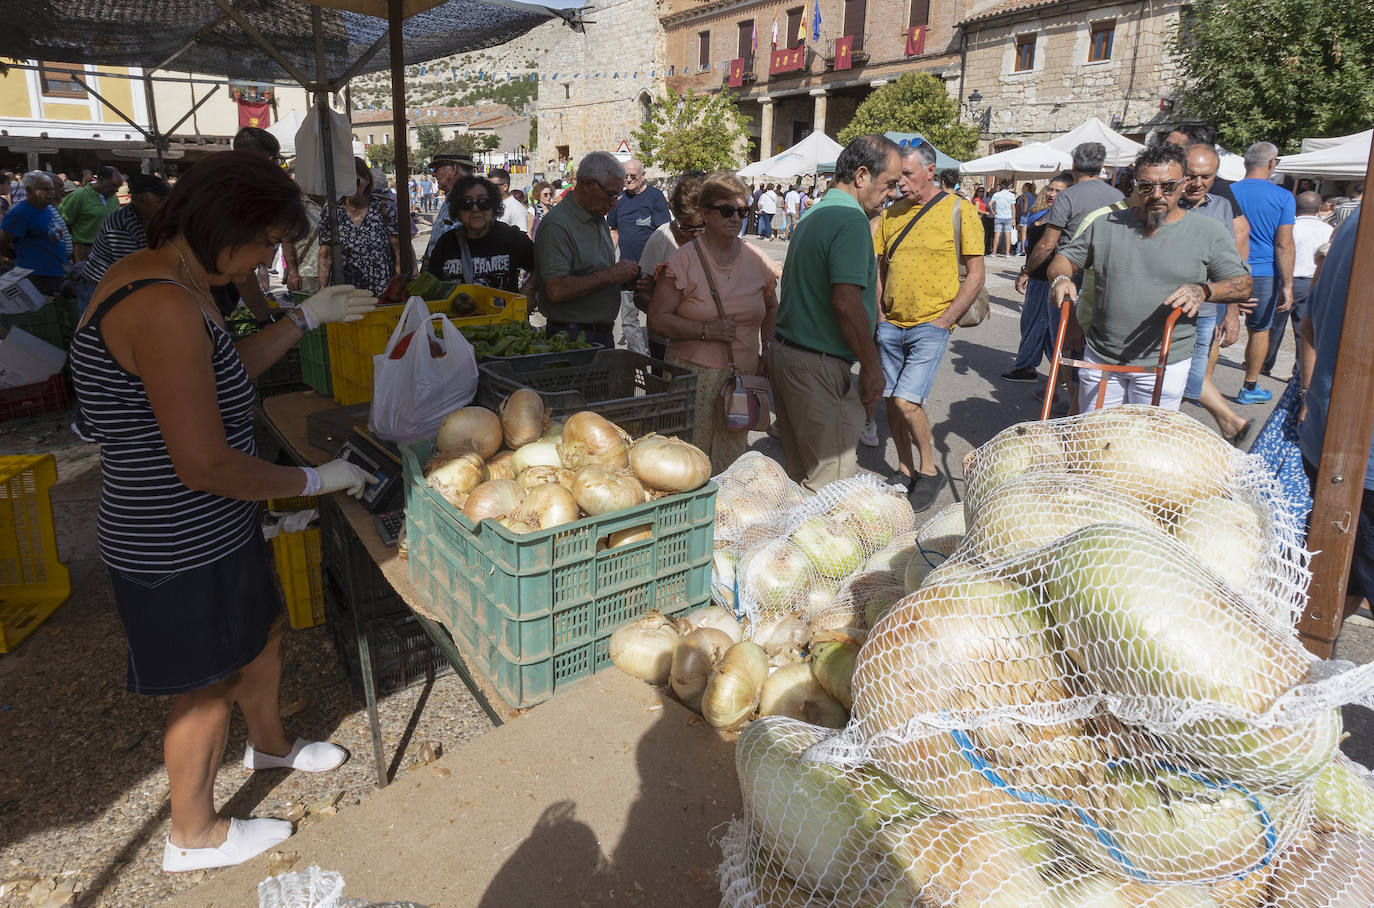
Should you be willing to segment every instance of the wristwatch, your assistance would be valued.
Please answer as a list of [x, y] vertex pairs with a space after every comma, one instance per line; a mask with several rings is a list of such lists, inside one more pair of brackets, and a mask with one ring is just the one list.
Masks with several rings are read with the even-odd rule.
[[1201, 287], [1203, 294], [1203, 301], [1209, 301], [1212, 294], [1211, 288], [1207, 282], [1200, 282], [1199, 286]]
[[308, 321], [305, 313], [296, 306], [287, 310], [287, 316], [299, 329], [303, 334], [309, 331]]

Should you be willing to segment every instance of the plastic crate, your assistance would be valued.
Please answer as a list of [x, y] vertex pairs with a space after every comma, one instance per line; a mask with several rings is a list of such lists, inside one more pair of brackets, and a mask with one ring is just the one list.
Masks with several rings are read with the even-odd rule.
[[68, 348], [83, 314], [77, 299], [72, 296], [56, 296], [51, 301], [51, 305], [57, 310], [58, 325], [63, 348]]
[[[299, 629], [317, 626], [325, 621], [322, 587], [321, 560], [321, 531], [317, 525], [302, 531], [276, 534], [271, 541], [277, 573], [280, 581], [291, 626]], [[268, 510], [284, 513], [317, 508], [317, 499], [313, 497], [282, 498], [268, 501]]]
[[0, 389], [0, 422], [36, 416], [47, 413], [66, 410], [70, 405], [64, 373], [59, 371], [44, 381], [16, 387]]
[[[393, 609], [360, 622], [358, 631], [367, 635], [376, 697], [380, 698], [426, 681], [430, 677], [438, 677], [451, 673], [452, 667], [399, 597], [392, 595]], [[338, 655], [348, 677], [355, 698], [364, 699], [362, 672], [350, 604], [332, 577], [326, 577], [323, 586], [326, 612]]]
[[281, 394], [304, 390], [308, 387], [303, 381], [302, 356], [298, 347], [292, 347], [281, 358], [253, 380], [254, 385], [260, 397], [265, 398]]
[[0, 456], [0, 653], [10, 652], [67, 599], [70, 593], [70, 574], [59, 559], [49, 490], [57, 481], [56, 459], [50, 454], [16, 456]]
[[[371, 401], [373, 386], [373, 356], [383, 353], [404, 309], [403, 305], [377, 306], [360, 321], [348, 323], [332, 323], [327, 326], [329, 360], [335, 401], [344, 406]], [[527, 302], [524, 296], [478, 285], [456, 285], [450, 297], [460, 291], [470, 292], [478, 306], [479, 315], [451, 320], [456, 327], [524, 320], [527, 314]], [[450, 304], [448, 299], [427, 302], [430, 313], [447, 312]]]
[[62, 319], [59, 313], [59, 306], [49, 301], [38, 309], [30, 312], [0, 315], [0, 324], [7, 328], [18, 328], [54, 346], [65, 349], [62, 327]]
[[589, 347], [570, 350], [556, 353], [538, 354], [524, 354], [516, 356], [499, 356], [478, 357], [478, 362], [516, 363], [528, 360], [534, 362], [542, 369], [559, 368], [589, 365], [593, 360], [597, 352], [607, 349], [602, 345], [594, 344]]
[[322, 326], [304, 333], [296, 348], [299, 352], [301, 380], [303, 384], [322, 394], [332, 394], [333, 386], [331, 372], [326, 328]]
[[696, 376], [692, 371], [626, 350], [596, 350], [588, 363], [566, 364], [567, 353], [542, 354], [501, 360], [488, 360], [479, 365], [479, 386], [474, 404], [496, 410], [505, 396], [525, 386], [539, 392], [554, 419], [561, 421], [578, 411], [591, 410], [603, 416], [635, 437], [652, 432], [691, 440], [694, 415]]
[[394, 590], [348, 522], [336, 503], [329, 496], [322, 496], [319, 502], [323, 570], [340, 589], [347, 601], [360, 610], [363, 618], [368, 619], [406, 606], [397, 599]]
[[[617, 627], [653, 608], [673, 616], [709, 602], [716, 485], [709, 483], [701, 489], [542, 531], [516, 535], [492, 520], [474, 524], [422, 482], [421, 465], [432, 453], [431, 441], [402, 446], [407, 498], [407, 532], [411, 580], [434, 614], [467, 644], [478, 665], [512, 706], [523, 707], [544, 701], [570, 683], [609, 665], [606, 640]], [[641, 527], [650, 531], [650, 538], [611, 549], [600, 549], [609, 534]]]

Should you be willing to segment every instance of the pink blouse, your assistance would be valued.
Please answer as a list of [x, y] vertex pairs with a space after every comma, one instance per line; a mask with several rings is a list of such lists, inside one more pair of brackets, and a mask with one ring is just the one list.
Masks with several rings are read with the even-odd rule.
[[[737, 334], [732, 345], [736, 365], [743, 372], [752, 373], [757, 370], [761, 346], [760, 330], [766, 312], [765, 295], [775, 291], [777, 279], [769, 258], [756, 248], [741, 242], [739, 254], [732, 266], [724, 268], [705, 250], [726, 315], [734, 320]], [[682, 295], [676, 314], [680, 317], [699, 322], [718, 320], [719, 316], [696, 248], [697, 240], [681, 247], [667, 259], [665, 277], [671, 276]], [[723, 369], [729, 368], [725, 345], [721, 341], [669, 340], [667, 351], [680, 358], [707, 367]]]

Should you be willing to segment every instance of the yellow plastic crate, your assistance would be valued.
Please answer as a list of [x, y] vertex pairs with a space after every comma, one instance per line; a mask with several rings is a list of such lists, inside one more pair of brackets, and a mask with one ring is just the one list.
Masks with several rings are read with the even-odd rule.
[[[329, 360], [335, 401], [344, 407], [371, 401], [373, 388], [373, 356], [383, 353], [404, 309], [403, 305], [377, 306], [359, 322], [327, 325]], [[524, 320], [527, 316], [527, 301], [524, 296], [479, 285], [454, 285], [447, 298], [426, 303], [431, 313], [448, 312], [453, 298], [460, 292], [467, 292], [472, 296], [478, 308], [478, 315], [451, 319], [456, 328]]]
[[[295, 533], [279, 533], [271, 539], [277, 572], [282, 588], [291, 627], [299, 629], [308, 628], [324, 623], [325, 617], [321, 568], [321, 530], [317, 526]], [[286, 512], [316, 508], [318, 499], [309, 497], [269, 500], [268, 510]]]
[[56, 461], [52, 454], [15, 456], [0, 456], [0, 654], [9, 652], [31, 633], [69, 597], [71, 576], [59, 559], [49, 490], [57, 481]]

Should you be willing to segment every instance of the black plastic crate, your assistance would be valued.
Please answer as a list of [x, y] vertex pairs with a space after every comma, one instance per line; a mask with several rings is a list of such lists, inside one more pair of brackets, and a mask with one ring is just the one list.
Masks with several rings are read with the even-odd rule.
[[293, 347], [276, 362], [254, 380], [254, 384], [261, 398], [299, 391], [308, 390], [310, 386], [303, 381], [301, 354], [298, 347]]
[[350, 606], [359, 609], [363, 619], [389, 614], [398, 608], [408, 611], [353, 530], [340, 509], [330, 496], [319, 496], [319, 507], [321, 534], [321, 550], [324, 573], [338, 585], [343, 597]]
[[[452, 669], [447, 660], [400, 598], [393, 594], [390, 612], [359, 621], [358, 633], [367, 635], [375, 695], [380, 698], [449, 673]], [[353, 619], [352, 609], [334, 579], [325, 571], [323, 589], [326, 620], [331, 630], [339, 659], [348, 677], [355, 698], [364, 699], [363, 677]]]

